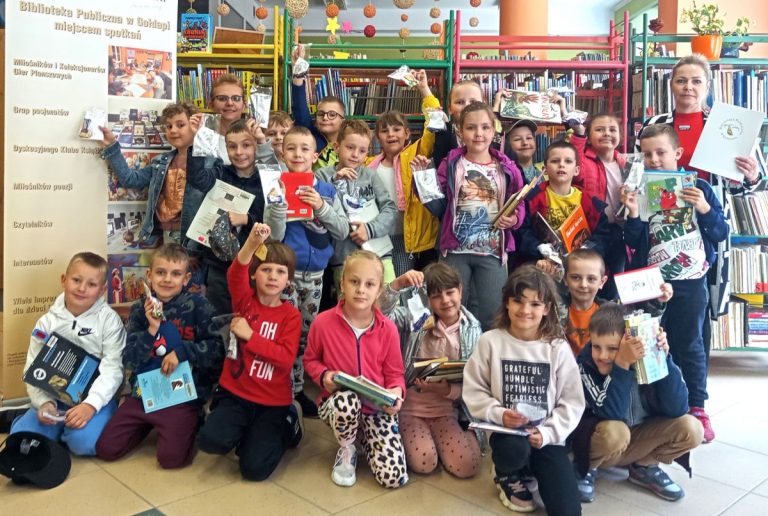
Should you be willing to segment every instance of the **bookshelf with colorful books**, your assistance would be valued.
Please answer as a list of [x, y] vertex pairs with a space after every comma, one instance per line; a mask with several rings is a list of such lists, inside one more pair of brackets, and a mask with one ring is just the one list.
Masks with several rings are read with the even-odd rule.
[[[625, 32], [620, 32], [612, 20], [607, 36], [490, 36], [462, 35], [457, 27], [455, 39], [456, 64], [453, 70], [454, 82], [465, 79], [473, 79], [479, 81], [487, 102], [492, 103], [495, 93], [502, 88], [542, 92], [552, 89], [574, 92], [563, 95], [569, 110], [576, 109], [590, 113], [613, 112], [622, 122], [622, 127], [627, 125], [628, 88], [627, 83], [629, 64], [627, 52], [629, 37]], [[539, 131], [542, 141], [536, 145], [543, 150], [549, 140], [562, 132], [562, 127], [547, 126]], [[536, 54], [543, 52], [560, 55], [565, 52], [576, 53], [572, 59], [537, 59]], [[628, 13], [624, 14], [623, 26], [628, 27]], [[460, 11], [457, 15], [456, 26], [460, 26]]]
[[[394, 108], [403, 112], [412, 124], [412, 133], [421, 134], [424, 119], [421, 110], [421, 99], [417, 90], [386, 77], [404, 64], [412, 69], [426, 69], [434, 94], [444, 102], [453, 76], [453, 56], [454, 12], [450, 10], [449, 17], [443, 23], [443, 30], [439, 42], [419, 44], [377, 44], [373, 38], [353, 38], [333, 44], [313, 43], [306, 58], [310, 65], [307, 93], [310, 111], [313, 111], [319, 99], [327, 95], [336, 95], [345, 102], [347, 118], [357, 118], [372, 122], [381, 114]], [[286, 37], [284, 43], [283, 80], [282, 87], [283, 91], [282, 108], [290, 112], [291, 62], [290, 57], [293, 45], [301, 40]], [[382, 50], [401, 55], [390, 59], [368, 59], [365, 51], [378, 51]], [[428, 51], [436, 58], [409, 59], [401, 57], [409, 51], [419, 52]], [[283, 32], [288, 35], [295, 34], [295, 21], [285, 13]]]
[[[265, 86], [273, 89], [272, 109], [278, 109], [281, 91], [279, 77], [283, 48], [283, 26], [279, 8], [275, 6], [273, 19], [272, 36], [264, 34], [262, 43], [218, 43], [215, 34], [211, 52], [178, 52], [177, 57], [177, 100], [193, 102], [200, 110], [206, 110], [212, 84], [218, 76], [228, 73], [233, 73], [240, 77], [247, 92], [251, 86]], [[249, 36], [253, 36], [255, 31], [239, 31]], [[227, 36], [237, 31], [228, 29]]]

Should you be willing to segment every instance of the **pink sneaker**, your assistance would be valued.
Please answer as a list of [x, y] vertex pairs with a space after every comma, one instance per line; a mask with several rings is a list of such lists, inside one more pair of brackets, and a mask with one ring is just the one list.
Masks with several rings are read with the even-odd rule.
[[712, 442], [715, 438], [715, 434], [709, 417], [703, 408], [699, 407], [690, 407], [689, 413], [701, 422], [704, 430], [703, 437], [703, 443], [707, 443]]

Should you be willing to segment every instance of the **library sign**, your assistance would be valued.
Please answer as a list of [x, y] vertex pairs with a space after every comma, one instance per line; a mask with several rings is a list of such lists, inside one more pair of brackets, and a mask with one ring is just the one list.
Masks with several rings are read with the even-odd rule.
[[100, 126], [109, 125], [124, 144], [121, 132], [129, 123], [144, 124], [129, 140], [126, 158], [131, 166], [144, 164], [153, 150], [160, 153], [168, 144], [155, 129], [158, 114], [174, 95], [177, 2], [158, 0], [127, 0], [119, 3], [100, 0], [63, 0], [56, 2], [6, 2], [4, 185], [4, 268], [2, 361], [0, 365], [0, 396], [6, 399], [27, 396], [21, 379], [29, 342], [36, 320], [45, 313], [61, 291], [61, 277], [71, 256], [80, 251], [92, 251], [106, 257], [109, 252], [109, 232], [118, 233], [123, 224], [136, 224], [145, 203], [139, 195], [116, 187], [100, 157]]

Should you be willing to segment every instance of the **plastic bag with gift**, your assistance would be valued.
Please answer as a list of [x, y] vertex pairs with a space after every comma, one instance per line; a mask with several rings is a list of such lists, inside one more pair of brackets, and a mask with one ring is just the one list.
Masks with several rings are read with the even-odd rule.
[[419, 198], [423, 204], [435, 200], [442, 199], [445, 197], [440, 189], [437, 178], [437, 172], [433, 160], [429, 160], [428, 165], [424, 168], [418, 168], [415, 164], [413, 167], [413, 180], [416, 186]]
[[200, 128], [195, 135], [193, 143], [192, 155], [196, 157], [219, 157], [220, 127], [221, 115], [215, 114], [203, 114]]

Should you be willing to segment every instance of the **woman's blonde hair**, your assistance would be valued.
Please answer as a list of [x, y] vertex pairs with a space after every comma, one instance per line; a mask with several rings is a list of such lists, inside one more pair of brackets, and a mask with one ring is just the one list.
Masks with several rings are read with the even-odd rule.
[[711, 80], [711, 74], [709, 61], [701, 54], [695, 53], [679, 59], [672, 69], [671, 80], [674, 80], [676, 73], [681, 66], [692, 65], [700, 67], [704, 72], [708, 85]]

